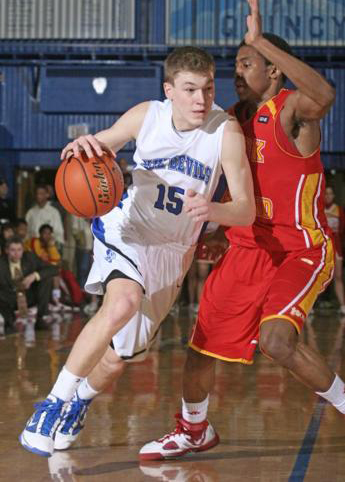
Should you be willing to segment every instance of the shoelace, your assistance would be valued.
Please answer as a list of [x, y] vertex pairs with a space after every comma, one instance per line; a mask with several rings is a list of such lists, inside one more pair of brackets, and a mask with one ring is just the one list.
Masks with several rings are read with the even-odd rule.
[[[160, 439], [156, 440], [159, 442], [163, 442], [168, 439], [176, 435], [179, 435], [183, 433], [188, 440], [192, 443], [198, 445], [203, 442], [202, 432], [197, 431], [199, 432], [193, 434], [193, 432], [185, 428], [183, 424], [181, 422], [181, 417], [180, 413], [175, 415], [176, 422], [176, 426], [174, 430], [168, 434], [167, 434]], [[196, 435], [200, 436], [196, 438]]]
[[76, 400], [72, 401], [70, 410], [65, 412], [63, 419], [64, 425], [68, 425], [69, 422], [71, 426], [75, 423], [80, 423], [83, 417], [86, 412], [88, 405], [87, 401], [84, 401], [79, 398]]
[[177, 416], [175, 416], [176, 420], [177, 420], [176, 427], [173, 431], [168, 434], [167, 434], [160, 439], [156, 440], [159, 442], [163, 442], [167, 439], [174, 436], [175, 435], [180, 435], [181, 433], [185, 433], [184, 427]]
[[59, 416], [62, 418], [64, 417], [61, 414], [62, 405], [57, 402], [47, 399], [41, 402], [34, 404], [36, 411], [36, 415], [40, 416], [44, 412], [48, 412], [45, 418], [44, 423], [46, 427], [50, 431]]

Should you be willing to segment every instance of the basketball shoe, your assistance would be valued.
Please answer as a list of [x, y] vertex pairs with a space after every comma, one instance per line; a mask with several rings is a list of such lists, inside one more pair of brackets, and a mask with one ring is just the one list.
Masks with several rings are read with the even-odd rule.
[[28, 421], [24, 430], [19, 437], [20, 442], [25, 449], [39, 455], [48, 457], [52, 455], [54, 448], [54, 441], [55, 433], [62, 420], [64, 417], [65, 402], [51, 394], [42, 402], [35, 405], [36, 410], [32, 416]]
[[139, 455], [140, 460], [160, 460], [168, 458], [175, 458], [180, 457], [189, 452], [198, 452], [207, 450], [215, 446], [219, 443], [219, 437], [211, 425], [206, 420], [200, 423], [191, 423], [184, 420], [181, 414], [176, 414], [177, 425], [174, 431], [155, 441], [150, 442], [144, 445], [141, 449]]
[[86, 400], [79, 398], [78, 394], [76, 393], [66, 407], [63, 420], [58, 427], [55, 436], [54, 445], [54, 449], [59, 450], [68, 449], [77, 438], [84, 427], [88, 409], [92, 399]]

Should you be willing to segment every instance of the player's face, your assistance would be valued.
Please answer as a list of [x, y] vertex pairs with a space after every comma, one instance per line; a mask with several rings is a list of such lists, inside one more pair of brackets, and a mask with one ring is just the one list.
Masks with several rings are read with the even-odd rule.
[[6, 251], [7, 251], [8, 257], [10, 261], [15, 263], [20, 261], [23, 255], [23, 247], [21, 243], [11, 243], [8, 247]]
[[332, 188], [326, 188], [325, 193], [325, 201], [326, 205], [331, 205], [333, 203], [335, 196]]
[[214, 72], [212, 71], [206, 74], [200, 74], [186, 71], [182, 71], [175, 76], [174, 83], [166, 82], [164, 86], [165, 93], [168, 99], [172, 100], [173, 119], [175, 127], [179, 130], [189, 130], [194, 129], [202, 125], [211, 110], [215, 95], [214, 82]]
[[270, 87], [271, 83], [269, 73], [272, 67], [272, 66], [266, 64], [265, 59], [253, 48], [249, 46], [243, 46], [237, 51], [235, 71], [235, 86], [238, 96], [241, 101], [247, 101], [260, 102], [264, 95]]

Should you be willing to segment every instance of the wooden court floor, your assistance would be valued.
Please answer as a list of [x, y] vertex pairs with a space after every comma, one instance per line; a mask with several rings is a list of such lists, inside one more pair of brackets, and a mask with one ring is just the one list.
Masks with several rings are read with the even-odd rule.
[[[209, 418], [219, 433], [222, 443], [208, 452], [191, 455], [181, 460], [140, 465], [137, 456], [139, 448], [148, 440], [161, 436], [174, 428], [174, 415], [180, 408], [180, 383], [185, 354], [184, 342], [192, 322], [187, 310], [181, 310], [174, 316], [169, 316], [165, 322], [156, 347], [145, 362], [129, 365], [117, 386], [111, 387], [94, 401], [90, 409], [85, 429], [73, 448], [64, 452], [57, 452], [48, 459], [31, 454], [22, 449], [17, 439], [26, 420], [32, 413], [33, 404], [46, 396], [74, 340], [85, 321], [77, 315], [33, 336], [30, 332], [8, 336], [0, 341], [0, 480], [8, 482], [51, 481], [106, 482], [110, 481], [243, 482], [345, 482], [345, 418], [293, 379], [285, 370], [275, 366], [258, 353], [255, 364], [250, 367], [228, 363], [218, 363], [215, 389], [210, 402]], [[307, 323], [302, 335], [307, 342], [318, 349], [338, 373], [344, 377], [345, 318], [341, 319], [335, 312], [318, 313]]]

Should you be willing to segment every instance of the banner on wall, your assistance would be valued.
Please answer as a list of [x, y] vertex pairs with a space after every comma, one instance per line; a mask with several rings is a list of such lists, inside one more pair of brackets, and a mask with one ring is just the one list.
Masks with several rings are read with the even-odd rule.
[[64, 39], [133, 39], [135, 35], [135, 0], [0, 0], [0, 39]]
[[[186, 45], [190, 44], [208, 46], [235, 46], [239, 44], [246, 32], [246, 16], [249, 11], [247, 0], [167, 0], [166, 21], [166, 42], [170, 45]], [[261, 2], [264, 31], [272, 32], [286, 39], [293, 46], [345, 46], [345, 0], [266, 0]]]

